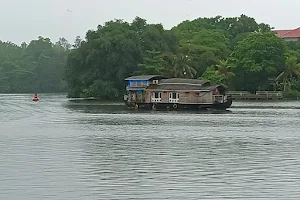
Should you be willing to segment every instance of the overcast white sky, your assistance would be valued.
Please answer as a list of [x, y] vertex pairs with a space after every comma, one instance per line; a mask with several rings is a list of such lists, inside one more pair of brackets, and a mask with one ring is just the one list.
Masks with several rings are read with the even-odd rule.
[[191, 20], [200, 17], [210, 17], [218, 15], [227, 16], [237, 16], [244, 14], [253, 17], [259, 22], [265, 22], [278, 29], [292, 29], [300, 26], [300, 0], [0, 0], [0, 40], [6, 41], [8, 40], [19, 44], [23, 41], [27, 42], [38, 37], [39, 35], [51, 38], [54, 42], [60, 37], [66, 37], [71, 43], [77, 35], [84, 37], [87, 30], [96, 28], [98, 24], [102, 24], [106, 21], [116, 18], [120, 18], [130, 22], [137, 16], [147, 19], [149, 23], [162, 23], [168, 29], [187, 19]]

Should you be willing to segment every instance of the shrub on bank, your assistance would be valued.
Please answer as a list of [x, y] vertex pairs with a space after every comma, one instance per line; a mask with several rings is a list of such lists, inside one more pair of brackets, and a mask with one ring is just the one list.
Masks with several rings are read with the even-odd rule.
[[284, 91], [284, 97], [290, 99], [295, 99], [296, 97], [296, 99], [300, 98], [300, 92], [297, 90], [288, 89], [285, 93]]

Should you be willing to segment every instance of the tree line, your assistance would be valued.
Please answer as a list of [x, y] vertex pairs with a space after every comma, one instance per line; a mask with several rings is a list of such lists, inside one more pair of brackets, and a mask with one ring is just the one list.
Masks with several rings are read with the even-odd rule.
[[[46, 92], [57, 91], [62, 91], [68, 87], [69, 97], [96, 97], [104, 99], [119, 99], [124, 95], [126, 84], [124, 80], [127, 76], [152, 74], [161, 75], [168, 77], [203, 79], [207, 79], [216, 84], [226, 84], [229, 90], [242, 90], [252, 92], [259, 90], [283, 90], [286, 95], [299, 96], [300, 84], [298, 77], [300, 73], [300, 41], [294, 42], [286, 42], [275, 35], [268, 24], [258, 23], [252, 18], [245, 15], [237, 17], [227, 18], [220, 16], [209, 18], [200, 18], [190, 21], [184, 21], [168, 31], [160, 24], [150, 24], [144, 19], [137, 17], [130, 23], [120, 20], [112, 20], [98, 26], [96, 30], [88, 30], [84, 40], [77, 38], [73, 46], [63, 39], [53, 45], [49, 39], [42, 38], [32, 41], [29, 45], [17, 46], [10, 43], [0, 43], [0, 56], [4, 50], [8, 56], [0, 59], [0, 70], [1, 92], [6, 91], [16, 92], [25, 91], [25, 85], [28, 91], [38, 90]], [[10, 69], [14, 73], [7, 73]]]
[[300, 82], [298, 78], [300, 71], [298, 63], [300, 59], [300, 42], [286, 42], [275, 35], [269, 24], [258, 23], [252, 18], [244, 15], [238, 17], [226, 18], [219, 16], [212, 18], [199, 18], [192, 21], [185, 21], [170, 30], [165, 30], [161, 24], [148, 24], [145, 19], [137, 17], [130, 23], [119, 20], [109, 21], [103, 25], [99, 25], [97, 29], [88, 31], [85, 39], [78, 48], [71, 50], [65, 72], [65, 79], [69, 86], [71, 97], [97, 97], [107, 99], [119, 98], [124, 93], [125, 86], [124, 79], [129, 76], [135, 75], [156, 74], [171, 77], [202, 79], [207, 79], [216, 84], [226, 84], [230, 90], [243, 90], [253, 92], [260, 90], [282, 90], [287, 93], [292, 91], [293, 95], [297, 95], [300, 88]]
[[[33, 40], [28, 44], [23, 43], [19, 46], [11, 42], [4, 42], [0, 41], [0, 93], [36, 93], [67, 92], [67, 83], [63, 79], [63, 75], [68, 58], [68, 55], [72, 46], [65, 38], [60, 38], [58, 42], [52, 43], [49, 38], [38, 37], [40, 38]], [[73, 46], [76, 47], [76, 41], [81, 40], [78, 36]]]

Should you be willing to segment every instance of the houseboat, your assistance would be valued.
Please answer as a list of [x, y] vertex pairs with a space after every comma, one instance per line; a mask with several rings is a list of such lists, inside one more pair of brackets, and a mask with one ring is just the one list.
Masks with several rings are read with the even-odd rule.
[[124, 97], [125, 104], [129, 107], [140, 109], [170, 109], [174, 110], [181, 109], [226, 109], [230, 107], [233, 101], [226, 95], [226, 88], [222, 85], [211, 85], [211, 82], [206, 80], [173, 78], [167, 79], [162, 76], [156, 75], [146, 75], [144, 76], [133, 76], [126, 79], [127, 83], [127, 93]]

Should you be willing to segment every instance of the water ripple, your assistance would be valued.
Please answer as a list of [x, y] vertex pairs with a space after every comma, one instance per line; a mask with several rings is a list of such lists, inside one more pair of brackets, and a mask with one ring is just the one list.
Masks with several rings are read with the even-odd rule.
[[67, 101], [63, 95], [42, 94], [38, 103], [31, 102], [31, 95], [0, 95], [0, 150], [0, 199], [55, 199], [184, 199], [299, 199], [300, 193], [300, 125], [298, 121], [300, 114], [296, 108], [300, 106], [299, 102], [274, 103], [236, 102], [230, 112], [144, 112], [124, 109], [123, 104], [76, 101]]

